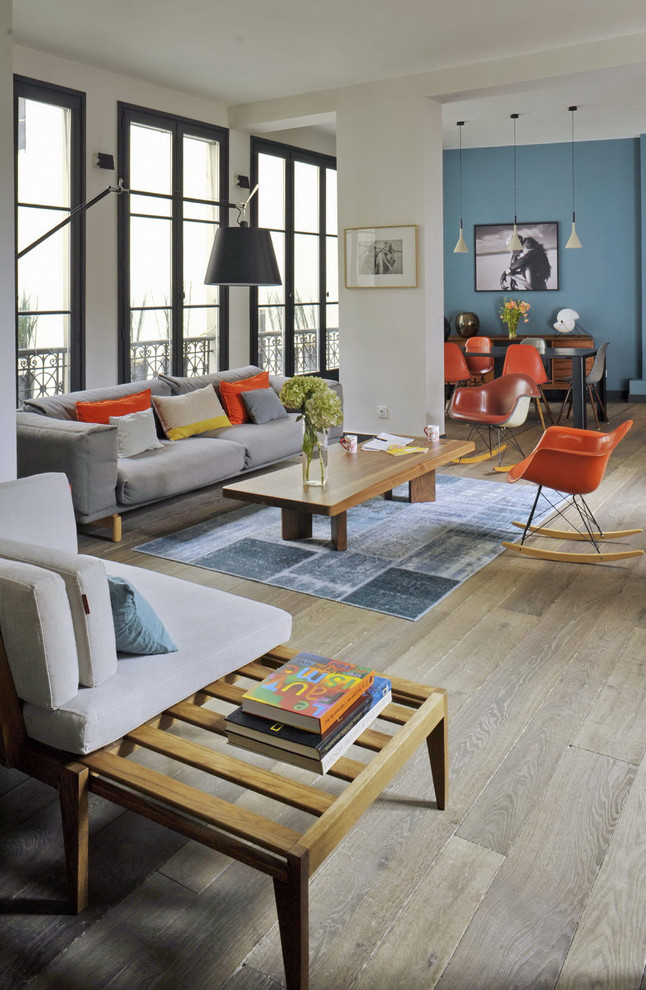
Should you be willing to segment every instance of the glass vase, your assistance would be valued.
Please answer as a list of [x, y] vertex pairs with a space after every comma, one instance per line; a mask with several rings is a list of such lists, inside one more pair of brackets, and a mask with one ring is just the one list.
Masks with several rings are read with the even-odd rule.
[[304, 486], [317, 486], [321, 487], [327, 485], [328, 457], [328, 429], [317, 430], [304, 420], [304, 426], [302, 448], [302, 473]]

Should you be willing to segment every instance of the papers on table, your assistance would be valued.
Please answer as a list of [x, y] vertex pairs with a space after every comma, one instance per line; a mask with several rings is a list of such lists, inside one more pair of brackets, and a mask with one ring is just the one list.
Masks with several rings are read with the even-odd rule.
[[370, 451], [387, 451], [389, 447], [393, 447], [400, 448], [412, 443], [414, 439], [382, 432], [372, 439], [364, 443], [360, 449]]

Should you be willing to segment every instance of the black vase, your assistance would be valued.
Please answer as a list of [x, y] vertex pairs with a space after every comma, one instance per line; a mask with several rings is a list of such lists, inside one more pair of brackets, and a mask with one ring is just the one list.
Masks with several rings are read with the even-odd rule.
[[458, 313], [455, 322], [456, 331], [461, 338], [469, 338], [478, 334], [479, 330], [479, 319], [476, 313], [469, 312]]
[[451, 333], [451, 328], [450, 323], [446, 316], [444, 318], [444, 341], [447, 341]]

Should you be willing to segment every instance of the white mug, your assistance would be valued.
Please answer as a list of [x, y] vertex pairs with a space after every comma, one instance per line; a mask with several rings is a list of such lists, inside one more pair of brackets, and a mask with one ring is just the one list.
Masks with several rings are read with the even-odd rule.
[[356, 453], [358, 448], [358, 439], [356, 435], [351, 435], [347, 434], [341, 437], [340, 442], [343, 448], [349, 453]]
[[438, 443], [440, 439], [440, 430], [439, 425], [432, 424], [424, 427], [424, 433], [429, 441], [429, 442], [434, 443]]

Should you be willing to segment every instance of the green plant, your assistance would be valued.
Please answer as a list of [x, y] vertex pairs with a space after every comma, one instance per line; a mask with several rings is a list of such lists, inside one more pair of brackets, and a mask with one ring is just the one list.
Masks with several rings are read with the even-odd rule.
[[[18, 308], [17, 329], [17, 339], [18, 349], [27, 349], [34, 346], [36, 338], [38, 319], [38, 315], [34, 314], [30, 296], [23, 290]], [[36, 298], [36, 309], [38, 305], [38, 301]]]
[[[294, 376], [283, 385], [280, 394], [281, 401], [287, 408], [299, 410], [298, 420], [303, 420], [303, 435], [302, 448], [305, 459], [304, 466], [304, 477], [309, 481], [310, 469], [315, 450], [319, 448], [319, 431], [326, 430], [335, 425], [341, 425], [343, 418], [342, 404], [336, 393], [331, 390], [323, 379], [313, 376]], [[322, 458], [320, 463], [321, 483], [324, 483], [324, 463]]]

